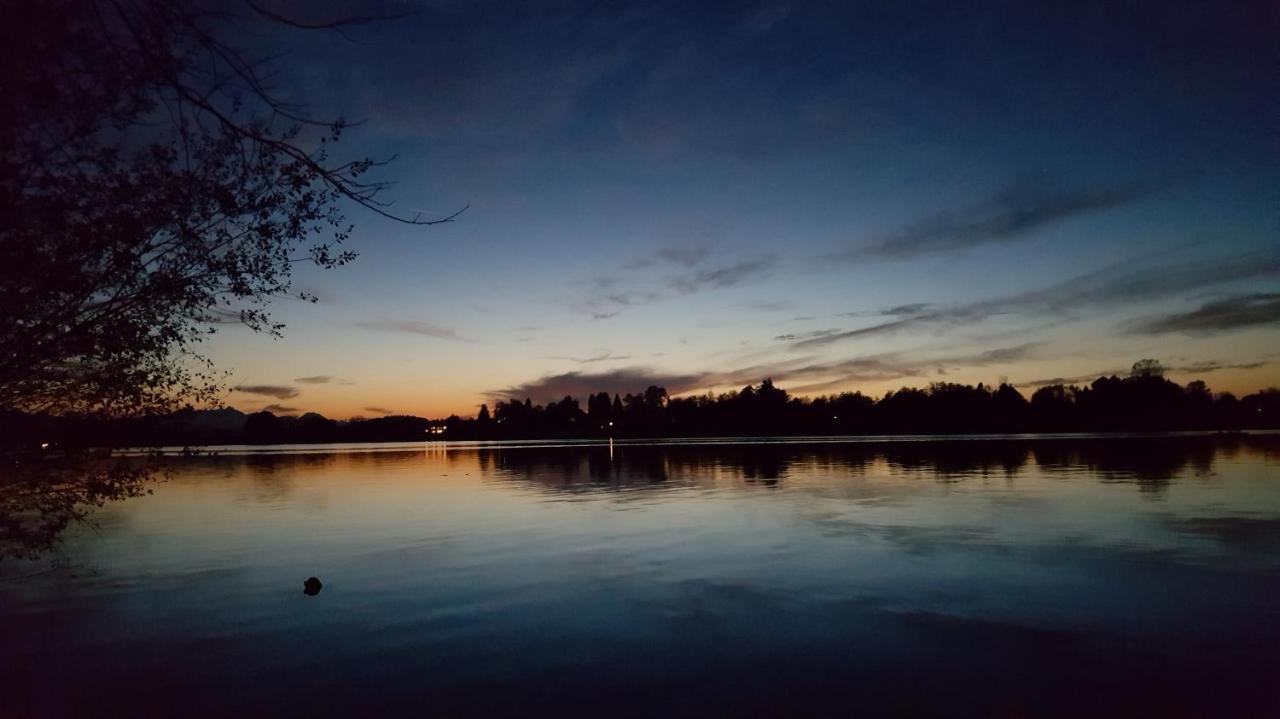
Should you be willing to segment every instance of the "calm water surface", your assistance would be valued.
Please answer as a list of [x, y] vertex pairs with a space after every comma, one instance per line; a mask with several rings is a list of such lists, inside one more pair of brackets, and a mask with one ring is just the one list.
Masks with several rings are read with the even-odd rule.
[[[175, 473], [149, 496], [109, 504], [66, 533], [53, 560], [0, 562], [0, 716], [96, 714], [134, 712], [326, 715], [381, 707], [423, 714], [872, 714], [994, 716], [1107, 714], [1280, 716], [1280, 436], [915, 442], [807, 442], [585, 446], [377, 446], [286, 448], [270, 453], [176, 460]], [[304, 596], [301, 582], [314, 574], [325, 584], [318, 596]]]

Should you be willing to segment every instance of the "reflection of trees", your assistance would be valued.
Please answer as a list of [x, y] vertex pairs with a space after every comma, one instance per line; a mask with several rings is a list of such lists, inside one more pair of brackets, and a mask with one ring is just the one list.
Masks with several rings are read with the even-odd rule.
[[1020, 472], [1029, 458], [1029, 445], [1024, 441], [975, 441], [959, 440], [955, 441], [920, 441], [889, 443], [877, 445], [874, 451], [891, 465], [911, 471], [934, 473], [939, 479], [951, 479], [979, 475], [1001, 474], [1012, 476]]
[[505, 479], [535, 484], [544, 488], [580, 491], [598, 487], [635, 486], [697, 486], [728, 480], [770, 487], [787, 481], [789, 476], [844, 476], [865, 474], [882, 465], [947, 483], [983, 476], [1017, 477], [1034, 459], [1034, 466], [1049, 474], [1085, 476], [1103, 481], [1132, 482], [1142, 489], [1157, 491], [1188, 470], [1208, 477], [1218, 451], [1227, 454], [1244, 451], [1275, 458], [1280, 451], [1280, 437], [1249, 436], [1243, 437], [1182, 437], [1081, 438], [839, 443], [810, 443], [698, 445], [615, 445], [611, 453], [606, 445], [583, 448], [541, 447], [490, 447], [477, 450], [480, 470], [487, 475], [494, 471]]
[[1074, 473], [1084, 469], [1104, 481], [1133, 481], [1144, 490], [1159, 491], [1190, 466], [1199, 474], [1206, 475], [1211, 472], [1215, 454], [1222, 446], [1223, 440], [1210, 436], [1095, 438], [1076, 441], [1044, 441], [1035, 443], [1034, 448], [1037, 464], [1045, 471], [1057, 473]]
[[1016, 473], [1026, 461], [1030, 450], [1023, 444], [976, 442], [968, 443], [861, 443], [689, 445], [616, 445], [611, 452], [606, 445], [587, 448], [528, 447], [510, 448], [493, 447], [477, 449], [478, 463], [484, 473], [498, 472], [510, 479], [533, 483], [550, 488], [583, 489], [592, 486], [699, 485], [726, 479], [761, 486], [776, 486], [794, 472], [806, 474], [864, 473], [878, 461], [913, 470], [937, 472], [940, 476], [995, 472]]
[[[1280, 462], [1280, 435], [1105, 438], [1036, 438], [984, 441], [862, 442], [858, 443], [622, 444], [583, 447], [491, 446], [457, 450], [426, 459], [454, 469], [479, 470], [479, 475], [559, 493], [701, 487], [733, 482], [744, 487], [766, 488], [806, 479], [837, 480], [889, 471], [943, 483], [993, 475], [1018, 476], [1030, 465], [1047, 475], [1091, 481], [1132, 483], [1143, 491], [1159, 491], [1188, 471], [1211, 477], [1215, 461], [1245, 455]], [[32, 557], [57, 545], [59, 534], [107, 502], [149, 493], [147, 481], [166, 472], [157, 460], [143, 457], [110, 459], [45, 457], [10, 463], [0, 476], [0, 558]], [[298, 453], [202, 457], [197, 466], [247, 475], [268, 497], [287, 494], [295, 477], [332, 472], [336, 464], [377, 473], [383, 464], [417, 460], [423, 453], [415, 452]]]
[[0, 559], [33, 558], [56, 546], [62, 532], [73, 522], [85, 521], [93, 509], [109, 502], [150, 493], [147, 482], [163, 473], [163, 469], [153, 461], [136, 458], [103, 459], [81, 458], [55, 458], [12, 462], [0, 478]]

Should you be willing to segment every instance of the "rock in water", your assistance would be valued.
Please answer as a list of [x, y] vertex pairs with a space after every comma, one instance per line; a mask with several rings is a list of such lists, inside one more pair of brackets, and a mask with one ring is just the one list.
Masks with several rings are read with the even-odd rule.
[[310, 596], [314, 596], [319, 593], [323, 586], [319, 579], [313, 576], [307, 579], [304, 583], [304, 594]]

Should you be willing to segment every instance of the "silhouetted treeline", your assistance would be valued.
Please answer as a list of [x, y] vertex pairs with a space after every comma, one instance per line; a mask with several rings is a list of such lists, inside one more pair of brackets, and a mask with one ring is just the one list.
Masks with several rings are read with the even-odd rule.
[[671, 398], [663, 387], [651, 386], [639, 394], [592, 394], [584, 406], [572, 396], [540, 406], [527, 398], [498, 402], [492, 410], [483, 405], [475, 418], [450, 417], [442, 421], [408, 416], [336, 421], [312, 412], [298, 417], [261, 412], [246, 415], [233, 409], [184, 411], [157, 417], [111, 421], [0, 413], [0, 430], [7, 445], [177, 446], [298, 443], [611, 437], [655, 437], [1082, 432], [1280, 429], [1280, 390], [1268, 389], [1238, 399], [1229, 393], [1213, 393], [1202, 380], [1180, 385], [1164, 377], [1158, 362], [1138, 362], [1128, 377], [1101, 377], [1086, 386], [1056, 384], [1039, 388], [1028, 398], [1008, 383], [996, 386], [935, 383], [926, 388], [902, 388], [878, 399], [856, 392], [813, 398], [793, 397], [767, 379], [732, 393]]
[[423, 441], [432, 422], [421, 417], [393, 416], [370, 419], [333, 420], [316, 413], [291, 416], [262, 412], [247, 414], [227, 408], [215, 410], [184, 410], [163, 416], [112, 420], [30, 415], [14, 412], [0, 413], [0, 430], [3, 446], [37, 448], [46, 443], [56, 448], [113, 447], [207, 446], [237, 444], [279, 444], [304, 443]]
[[926, 388], [904, 388], [877, 399], [856, 392], [813, 398], [793, 397], [770, 381], [725, 394], [670, 398], [664, 388], [652, 386], [640, 394], [589, 396], [585, 410], [570, 396], [543, 406], [515, 399], [498, 403], [492, 412], [483, 406], [476, 419], [448, 418], [446, 439], [501, 439], [584, 436], [756, 436], [779, 435], [905, 434], [1215, 430], [1280, 428], [1280, 390], [1267, 390], [1239, 399], [1228, 393], [1214, 395], [1201, 380], [1183, 386], [1165, 378], [1157, 365], [1137, 365], [1130, 377], [1101, 377], [1086, 387], [1057, 385], [1042, 387], [1027, 398], [1014, 387], [935, 383]]

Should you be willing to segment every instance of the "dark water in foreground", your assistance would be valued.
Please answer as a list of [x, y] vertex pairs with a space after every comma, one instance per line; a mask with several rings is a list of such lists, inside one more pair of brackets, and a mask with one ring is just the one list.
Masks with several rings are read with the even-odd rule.
[[[98, 527], [72, 527], [56, 556], [65, 567], [46, 572], [50, 561], [0, 563], [0, 716], [242, 713], [323, 715], [380, 707], [421, 715], [776, 714], [998, 716], [1051, 715], [1280, 716], [1280, 435], [1229, 439], [1199, 438], [558, 447], [366, 447], [180, 460], [174, 476], [148, 496], [107, 505], [94, 515]], [[318, 596], [304, 596], [301, 582], [314, 574], [325, 584]]]

